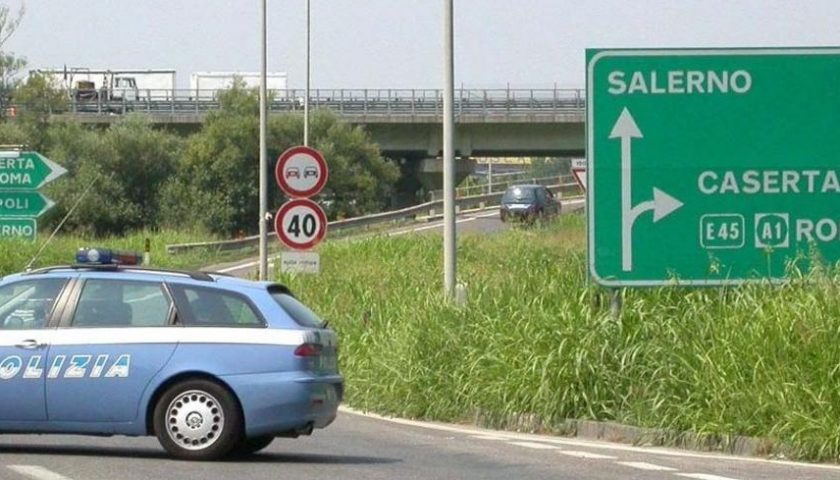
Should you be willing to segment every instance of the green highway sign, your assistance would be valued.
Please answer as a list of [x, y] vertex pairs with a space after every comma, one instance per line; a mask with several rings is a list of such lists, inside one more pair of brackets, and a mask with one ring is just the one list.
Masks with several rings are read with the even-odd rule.
[[36, 152], [5, 151], [0, 153], [0, 189], [14, 188], [19, 189], [36, 189], [65, 174], [67, 170]]
[[840, 87], [840, 48], [787, 49], [587, 50], [587, 120], [589, 269], [592, 277], [604, 286], [649, 286], [674, 283], [693, 285], [717, 285], [764, 279], [782, 281], [791, 265], [807, 270], [814, 258], [831, 263], [840, 262]]
[[14, 237], [19, 238], [23, 238], [34, 241], [37, 235], [37, 221], [33, 218], [0, 218], [0, 238], [9, 238]]
[[0, 189], [0, 217], [37, 217], [54, 206], [54, 202], [39, 192], [28, 190], [4, 190]]

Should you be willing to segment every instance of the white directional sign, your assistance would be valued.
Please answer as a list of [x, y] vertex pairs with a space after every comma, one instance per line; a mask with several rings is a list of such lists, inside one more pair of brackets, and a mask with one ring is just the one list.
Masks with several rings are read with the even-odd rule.
[[312, 248], [322, 240], [326, 234], [327, 226], [326, 216], [322, 208], [316, 203], [308, 199], [293, 199], [282, 205], [275, 216], [275, 231], [280, 241], [290, 248], [297, 250], [306, 250]]
[[326, 162], [322, 154], [316, 150], [305, 146], [296, 146], [287, 150], [279, 157], [275, 172], [276, 179], [279, 186], [288, 196], [295, 198], [304, 198], [316, 195], [322, 190], [328, 179], [328, 170]]

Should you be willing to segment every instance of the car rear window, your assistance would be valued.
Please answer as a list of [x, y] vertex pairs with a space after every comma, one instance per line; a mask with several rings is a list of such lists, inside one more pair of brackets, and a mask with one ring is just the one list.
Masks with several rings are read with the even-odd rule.
[[232, 292], [192, 286], [171, 285], [178, 309], [180, 323], [189, 326], [205, 326], [224, 327], [231, 326], [250, 327], [265, 326], [264, 322], [251, 303], [242, 295]]
[[517, 187], [512, 187], [505, 191], [502, 200], [503, 202], [524, 201], [530, 201], [534, 200], [535, 196], [535, 192], [533, 188]]
[[314, 328], [321, 328], [325, 326], [325, 322], [320, 319], [314, 312], [294, 297], [285, 290], [280, 290], [270, 289], [269, 291], [272, 297], [293, 319], [299, 326]]

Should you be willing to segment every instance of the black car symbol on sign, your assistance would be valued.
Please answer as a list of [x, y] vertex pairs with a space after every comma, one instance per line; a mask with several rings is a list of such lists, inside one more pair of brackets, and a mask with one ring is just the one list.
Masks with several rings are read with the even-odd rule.
[[285, 174], [285, 178], [300, 178], [300, 172], [298, 168], [296, 167], [291, 167], [286, 170]]
[[319, 177], [318, 171], [316, 167], [311, 166], [309, 167], [305, 167], [304, 172], [304, 178], [312, 177], [317, 178]]

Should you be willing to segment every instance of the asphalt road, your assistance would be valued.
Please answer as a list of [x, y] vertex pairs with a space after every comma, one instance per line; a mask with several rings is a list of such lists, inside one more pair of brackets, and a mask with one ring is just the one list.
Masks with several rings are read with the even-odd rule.
[[[11, 435], [0, 436], [0, 480], [177, 480], [321, 478], [338, 479], [455, 479], [510, 480], [565, 479], [598, 480], [602, 479], [677, 480], [686, 478], [700, 480], [795, 479], [799, 480], [840, 479], [840, 467], [816, 465], [651, 448], [565, 438], [491, 431], [455, 425], [432, 424], [367, 416], [343, 410], [334, 424], [310, 437], [279, 439], [258, 455], [233, 461], [202, 463], [178, 461], [169, 458], [154, 438]], [[510, 227], [498, 222], [498, 211], [482, 211], [459, 216], [459, 232], [471, 231], [489, 233]], [[440, 232], [442, 222], [433, 222], [389, 232], [398, 235]], [[226, 269], [233, 274], [246, 275], [254, 268], [254, 262], [244, 262]]]
[[182, 479], [221, 480], [239, 479], [262, 480], [313, 478], [346, 479], [453, 479], [510, 480], [565, 479], [604, 480], [608, 479], [673, 480], [688, 478], [701, 480], [790, 479], [840, 479], [840, 468], [802, 465], [656, 449], [648, 449], [598, 442], [585, 442], [562, 438], [498, 432], [438, 424], [399, 423], [342, 412], [333, 425], [308, 437], [297, 439], [278, 439], [262, 453], [235, 461], [204, 463], [170, 460], [154, 438], [51, 436], [0, 436], [0, 479], [17, 480], [178, 480]]

